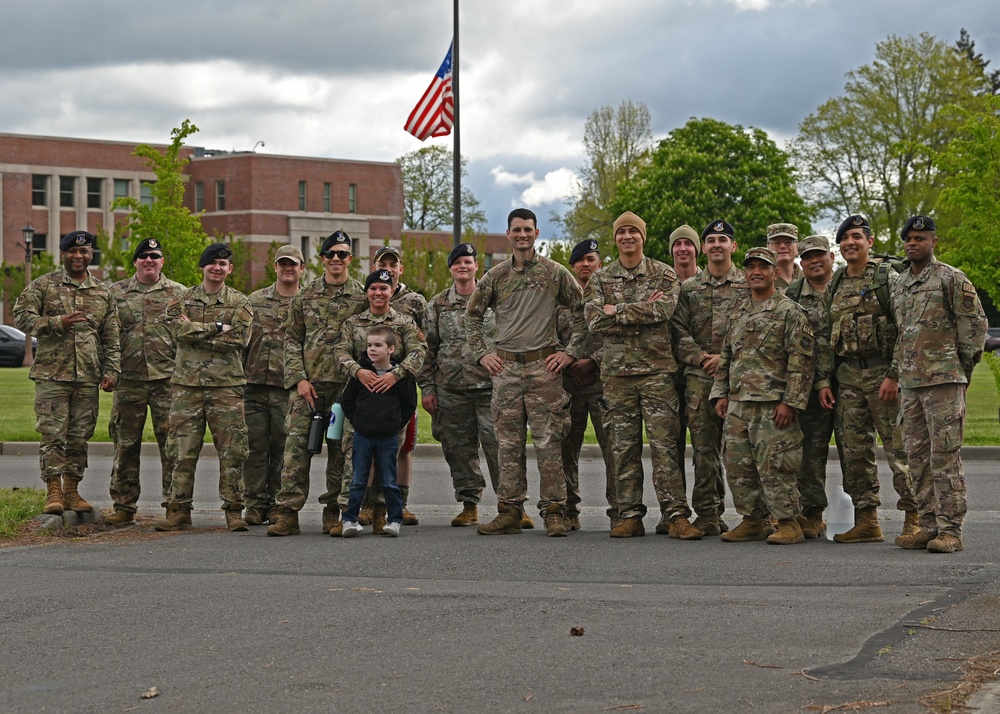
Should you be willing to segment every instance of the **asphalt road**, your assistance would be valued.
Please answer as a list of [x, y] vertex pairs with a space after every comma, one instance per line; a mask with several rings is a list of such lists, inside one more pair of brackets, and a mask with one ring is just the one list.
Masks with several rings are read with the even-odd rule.
[[[657, 536], [626, 540], [609, 539], [602, 504], [602, 462], [583, 460], [584, 531], [551, 540], [539, 529], [515, 536], [485, 538], [447, 525], [456, 508], [444, 459], [421, 456], [416, 461], [410, 507], [422, 520], [397, 540], [366, 534], [348, 541], [319, 533], [322, 459], [313, 464], [312, 502], [302, 513], [303, 535], [268, 539], [261, 528], [242, 535], [225, 532], [217, 495], [217, 460], [203, 457], [196, 488], [195, 531], [157, 536], [140, 527], [115, 535], [0, 550], [1, 711], [8, 712], [470, 712], [792, 712], [859, 702], [889, 702], [877, 711], [919, 712], [921, 696], [953, 685], [968, 657], [1000, 651], [1000, 531], [1000, 462], [969, 460], [970, 507], [964, 552], [948, 556], [900, 550], [890, 543], [902, 526], [900, 514], [887, 506], [880, 513], [887, 543], [844, 546], [823, 540], [787, 547], [722, 543], [716, 538], [688, 543]], [[36, 456], [0, 456], [0, 486], [38, 486]], [[107, 508], [108, 457], [93, 457], [81, 490], [86, 499]], [[155, 459], [145, 460], [141, 513], [160, 514]], [[883, 499], [892, 504], [891, 483], [883, 463]], [[986, 706], [1000, 712], [1000, 699], [989, 693]], [[488, 519], [496, 510], [491, 496], [482, 509]], [[648, 532], [657, 520], [649, 496]], [[531, 466], [530, 492], [537, 491], [537, 474]], [[139, 700], [153, 686], [160, 696]]]

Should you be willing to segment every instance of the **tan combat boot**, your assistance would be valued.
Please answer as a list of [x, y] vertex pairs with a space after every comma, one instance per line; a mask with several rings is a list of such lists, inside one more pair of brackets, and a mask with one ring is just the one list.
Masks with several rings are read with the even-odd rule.
[[642, 518], [638, 516], [632, 517], [620, 518], [615, 526], [610, 530], [610, 537], [615, 538], [620, 538], [641, 537], [645, 535], [645, 530]]
[[274, 536], [279, 537], [297, 535], [301, 532], [299, 527], [298, 516], [298, 512], [293, 509], [278, 506], [272, 511], [272, 515], [277, 517], [270, 519], [271, 523], [268, 527], [266, 533], [269, 536]]
[[562, 508], [556, 504], [550, 504], [546, 509], [544, 516], [544, 522], [546, 529], [546, 535], [549, 537], [566, 537], [568, 533], [568, 529], [563, 519], [562, 512]]
[[408, 508], [404, 506], [403, 511], [403, 518], [402, 525], [407, 526], [414, 526], [419, 524], [419, 520], [418, 517], [408, 510]]
[[573, 531], [577, 531], [582, 530], [582, 526], [579, 513], [574, 513], [576, 514], [564, 516], [564, 520], [569, 530]]
[[93, 512], [93, 507], [80, 496], [77, 489], [81, 478], [75, 476], [63, 475], [63, 501], [64, 509], [79, 512]]
[[336, 524], [329, 529], [328, 534], [332, 537], [341, 538], [343, 535], [343, 527], [344, 525], [342, 520], [338, 520]]
[[234, 532], [244, 532], [249, 530], [248, 524], [242, 517], [243, 508], [240, 506], [232, 506], [224, 510], [226, 525], [229, 531]]
[[834, 536], [834, 542], [843, 543], [884, 542], [884, 536], [878, 523], [876, 506], [856, 510], [854, 527], [848, 531]]
[[522, 531], [522, 514], [519, 508], [512, 508], [506, 504], [498, 504], [498, 516], [488, 523], [479, 525], [476, 532], [481, 535], [520, 534]]
[[374, 506], [368, 505], [363, 505], [359, 511], [358, 522], [359, 524], [364, 526], [371, 525], [374, 512]]
[[921, 530], [919, 522], [919, 516], [917, 511], [904, 511], [904, 521], [902, 535], [911, 535], [915, 534]]
[[52, 477], [46, 480], [47, 496], [43, 511], [44, 513], [54, 515], [61, 515], [63, 512], [63, 497], [61, 477]]
[[521, 529], [528, 530], [534, 529], [535, 525], [533, 521], [529, 515], [525, 511], [521, 516], [520, 525]]
[[927, 530], [920, 528], [916, 533], [902, 534], [895, 539], [895, 545], [905, 549], [926, 549], [929, 542], [937, 537], [936, 531]]
[[767, 537], [766, 541], [770, 544], [783, 545], [803, 543], [805, 539], [803, 532], [796, 519], [787, 519], [779, 520], [779, 526], [776, 532]]
[[741, 542], [764, 541], [772, 532], [770, 526], [769, 519], [756, 518], [751, 516], [745, 516], [740, 524], [735, 528], [720, 535], [721, 540], [727, 542]]
[[324, 507], [322, 515], [322, 529], [323, 533], [330, 533], [330, 531], [340, 523], [340, 513], [341, 513], [339, 505], [328, 505]]
[[268, 515], [266, 509], [253, 507], [254, 508], [247, 508], [243, 517], [243, 519], [248, 526], [262, 526], [268, 521]]
[[167, 514], [165, 520], [158, 521], [154, 525], [155, 530], [163, 532], [183, 530], [191, 528], [192, 524], [190, 515], [191, 507], [189, 504], [168, 504], [167, 509]]
[[103, 519], [103, 523], [106, 525], [119, 526], [134, 522], [134, 513], [124, 509], [115, 509], [113, 514]]
[[463, 527], [475, 525], [479, 523], [478, 508], [476, 503], [468, 502], [463, 502], [463, 511], [457, 516], [451, 520], [451, 527]]
[[702, 539], [703, 535], [701, 531], [690, 523], [687, 518], [681, 515], [677, 515], [669, 520], [668, 536], [672, 538], [686, 540], [698, 540]]
[[807, 539], [816, 539], [822, 537], [826, 532], [826, 524], [823, 520], [823, 509], [818, 507], [814, 507], [809, 509], [803, 514], [796, 518], [803, 535]]
[[949, 553], [960, 552], [965, 548], [963, 542], [960, 537], [950, 533], [940, 533], [937, 537], [927, 543], [926, 548], [928, 552], [939, 553]]
[[387, 510], [385, 504], [375, 504], [373, 508], [373, 512], [371, 524], [372, 526], [372, 533], [376, 535], [380, 535], [384, 534], [384, 530], [387, 518]]
[[703, 536], [719, 536], [723, 532], [720, 520], [718, 516], [705, 516], [699, 515], [691, 525], [700, 531]]

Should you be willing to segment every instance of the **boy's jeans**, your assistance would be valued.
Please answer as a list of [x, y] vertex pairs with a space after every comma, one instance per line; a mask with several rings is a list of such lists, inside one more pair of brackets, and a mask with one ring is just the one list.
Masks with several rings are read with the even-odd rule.
[[398, 439], [396, 435], [387, 438], [375, 439], [369, 438], [355, 431], [353, 435], [352, 447], [353, 451], [353, 476], [350, 488], [349, 504], [342, 519], [346, 522], [358, 520], [359, 511], [367, 488], [369, 471], [373, 458], [375, 465], [375, 478], [382, 485], [387, 511], [387, 522], [403, 523], [403, 507], [401, 493], [397, 484], [397, 461]]

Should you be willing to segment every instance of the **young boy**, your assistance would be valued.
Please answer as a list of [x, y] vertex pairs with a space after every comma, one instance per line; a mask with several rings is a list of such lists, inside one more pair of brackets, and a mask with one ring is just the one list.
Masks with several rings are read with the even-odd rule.
[[[412, 377], [407, 376], [383, 391], [370, 391], [361, 381], [388, 374], [394, 365], [391, 358], [398, 344], [395, 332], [390, 327], [378, 325], [368, 330], [366, 355], [359, 360], [361, 368], [345, 389], [340, 400], [345, 416], [353, 424], [353, 474], [348, 505], [343, 517], [343, 537], [348, 538], [361, 533], [364, 528], [358, 522], [358, 515], [367, 486], [370, 465], [374, 459], [375, 473], [383, 489], [387, 511], [387, 523], [384, 529], [384, 535], [399, 537], [403, 519], [402, 495], [397, 484], [398, 433], [406, 427], [416, 408], [416, 386]], [[395, 380], [395, 375], [389, 374], [390, 379]]]

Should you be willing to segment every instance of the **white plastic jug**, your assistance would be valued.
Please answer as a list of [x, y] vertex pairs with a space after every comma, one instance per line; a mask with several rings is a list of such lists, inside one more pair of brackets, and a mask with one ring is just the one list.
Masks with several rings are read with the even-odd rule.
[[327, 439], [337, 441], [341, 440], [343, 433], [344, 418], [344, 413], [340, 403], [336, 401], [332, 408], [329, 424], [326, 435]]
[[828, 540], [833, 540], [834, 535], [846, 532], [854, 527], [854, 508], [850, 496], [843, 491], [842, 484], [834, 484], [834, 491], [829, 501], [826, 517], [827, 523], [826, 532]]

